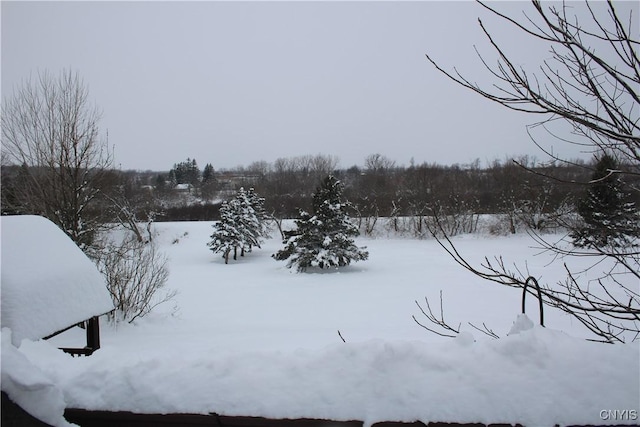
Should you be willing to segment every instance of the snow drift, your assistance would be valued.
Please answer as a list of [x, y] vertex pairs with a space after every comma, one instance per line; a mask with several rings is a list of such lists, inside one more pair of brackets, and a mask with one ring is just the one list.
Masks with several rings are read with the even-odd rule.
[[94, 264], [76, 245], [73, 241], [52, 222], [43, 217], [28, 215], [22, 216], [4, 216], [0, 219], [1, 229], [2, 265], [1, 278], [2, 288], [1, 311], [1, 325], [11, 329], [13, 342], [17, 345], [25, 337], [33, 340], [45, 337], [90, 318], [113, 310], [113, 305], [103, 277]]

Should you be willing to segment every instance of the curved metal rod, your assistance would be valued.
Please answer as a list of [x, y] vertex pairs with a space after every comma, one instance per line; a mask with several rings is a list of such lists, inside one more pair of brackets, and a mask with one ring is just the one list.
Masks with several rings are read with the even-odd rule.
[[543, 302], [541, 290], [538, 281], [534, 277], [530, 276], [526, 279], [523, 287], [522, 304], [522, 313], [525, 314], [525, 303], [528, 285], [531, 280], [537, 289], [539, 306], [540, 320], [540, 326], [544, 326]]

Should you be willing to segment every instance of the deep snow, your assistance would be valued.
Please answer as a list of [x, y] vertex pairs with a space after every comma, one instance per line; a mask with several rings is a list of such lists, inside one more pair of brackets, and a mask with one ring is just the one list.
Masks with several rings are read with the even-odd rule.
[[48, 424], [61, 427], [69, 425], [63, 417], [66, 404], [62, 392], [51, 379], [29, 361], [12, 343], [12, 332], [7, 328], [3, 328], [1, 336], [1, 380], [2, 390], [8, 394], [11, 399], [32, 415]]
[[[300, 417], [381, 421], [518, 422], [529, 426], [634, 423], [640, 409], [640, 344], [606, 345], [584, 341], [585, 332], [563, 314], [546, 310], [546, 328], [537, 327], [537, 304], [532, 298], [528, 306], [528, 317], [519, 316], [521, 292], [484, 282], [457, 266], [433, 240], [387, 239], [357, 239], [358, 246], [367, 246], [371, 259], [339, 270], [296, 273], [270, 257], [283, 245], [275, 238], [243, 258], [225, 265], [223, 259], [209, 251], [206, 245], [212, 232], [211, 223], [159, 223], [157, 241], [170, 258], [169, 288], [180, 291], [177, 297], [134, 325], [102, 326], [102, 348], [91, 357], [74, 359], [54, 348], [84, 331], [70, 331], [47, 342], [24, 341], [19, 350], [61, 390], [69, 407], [155, 413], [184, 412], [288, 418]], [[528, 271], [536, 277], [556, 277], [564, 271], [560, 262], [549, 265], [551, 256], [531, 247], [531, 239], [527, 235], [506, 237], [466, 236], [455, 238], [460, 250], [472, 259], [501, 254], [514, 261], [527, 260]], [[421, 315], [414, 301], [428, 297], [434, 309], [439, 309], [439, 291], [443, 290], [445, 319], [467, 331], [455, 339], [440, 338], [421, 329], [410, 317]], [[503, 338], [496, 341], [468, 327], [467, 321], [485, 323]], [[603, 410], [627, 410], [627, 419], [603, 419]]]
[[2, 286], [1, 317], [1, 326], [11, 328], [13, 343], [18, 345], [23, 338], [38, 339], [52, 334], [94, 316], [101, 315], [113, 310], [113, 305], [103, 277], [94, 264], [62, 230], [52, 222], [43, 217], [30, 215], [0, 217], [2, 258], [1, 280]]

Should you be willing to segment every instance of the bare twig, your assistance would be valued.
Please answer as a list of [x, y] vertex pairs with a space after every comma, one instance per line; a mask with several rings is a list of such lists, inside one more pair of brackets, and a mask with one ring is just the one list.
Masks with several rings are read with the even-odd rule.
[[[449, 325], [444, 319], [443, 304], [443, 300], [442, 291], [440, 291], [440, 318], [438, 318], [434, 315], [428, 300], [425, 296], [425, 303], [427, 308], [426, 312], [421, 305], [416, 300], [415, 302], [418, 307], [424, 316], [432, 323], [443, 329], [449, 332], [440, 332], [430, 328], [419, 322], [415, 316], [416, 315], [412, 315], [413, 320], [420, 326], [425, 329], [431, 332], [444, 337], [454, 337], [460, 332], [460, 323], [457, 328], [455, 328]], [[454, 333], [455, 335], [451, 335], [450, 333]]]
[[495, 339], [499, 339], [500, 338], [494, 331], [487, 327], [485, 323], [483, 321], [482, 325], [483, 327], [482, 329], [473, 324], [469, 322], [468, 323], [469, 325], [480, 332], [491, 337]]

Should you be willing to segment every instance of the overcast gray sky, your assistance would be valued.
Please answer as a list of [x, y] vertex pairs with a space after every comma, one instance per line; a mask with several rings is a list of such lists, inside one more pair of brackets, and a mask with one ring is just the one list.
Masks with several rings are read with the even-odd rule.
[[[115, 162], [124, 169], [169, 170], [174, 163], [194, 157], [201, 167], [210, 162], [217, 169], [299, 155], [320, 153], [338, 156], [341, 166], [362, 165], [367, 154], [380, 153], [402, 164], [430, 162], [445, 164], [492, 160], [525, 153], [543, 158], [530, 141], [524, 127], [537, 119], [495, 105], [445, 79], [424, 57], [427, 52], [449, 70], [454, 66], [480, 82], [487, 81], [472, 46], [492, 56], [476, 22], [480, 15], [510, 50], [533, 62], [546, 51], [534, 46], [522, 34], [489, 17], [480, 5], [470, 2], [18, 2], [2, 1], [2, 97], [6, 97], [19, 82], [45, 69], [58, 73], [63, 67], [78, 71], [103, 114], [100, 124], [115, 149]], [[499, 9], [518, 14], [530, 5], [522, 1], [501, 3]], [[564, 152], [560, 143], [553, 149], [571, 157], [578, 156], [577, 150]]]

